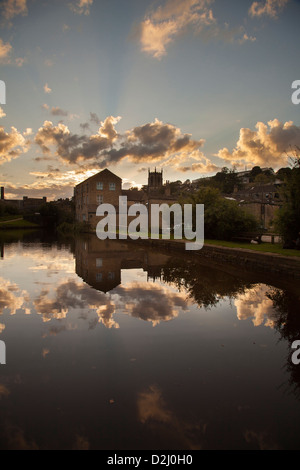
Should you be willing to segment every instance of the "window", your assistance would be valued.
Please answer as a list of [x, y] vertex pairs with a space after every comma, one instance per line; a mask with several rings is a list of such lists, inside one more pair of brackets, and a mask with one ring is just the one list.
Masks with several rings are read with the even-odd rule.
[[103, 190], [103, 182], [97, 182], [97, 190]]
[[102, 258], [97, 258], [96, 261], [96, 267], [98, 267], [98, 268], [103, 266], [103, 262]]
[[109, 190], [113, 191], [116, 190], [116, 183], [109, 183]]
[[102, 274], [103, 273], [96, 273], [96, 280], [97, 282], [101, 282], [103, 277]]
[[97, 202], [98, 204], [102, 204], [103, 202], [103, 195], [97, 195]]

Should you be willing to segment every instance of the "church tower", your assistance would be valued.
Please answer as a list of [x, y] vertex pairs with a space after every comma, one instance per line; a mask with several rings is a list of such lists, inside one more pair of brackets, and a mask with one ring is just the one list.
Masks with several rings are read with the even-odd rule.
[[154, 172], [150, 172], [150, 168], [148, 171], [148, 192], [155, 191], [156, 191], [162, 188], [163, 186], [163, 170], [160, 171], [160, 172], [156, 170], [156, 167]]

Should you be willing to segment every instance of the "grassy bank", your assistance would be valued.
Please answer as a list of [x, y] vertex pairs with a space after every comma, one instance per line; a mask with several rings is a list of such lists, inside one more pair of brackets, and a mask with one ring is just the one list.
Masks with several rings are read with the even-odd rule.
[[300, 257], [300, 250], [287, 249], [283, 249], [281, 245], [278, 244], [264, 243], [257, 245], [249, 243], [242, 243], [226, 241], [214, 240], [205, 240], [205, 244], [209, 245], [213, 245], [226, 247], [231, 248], [237, 248], [250, 250], [259, 252], [270, 253], [286, 256]]
[[25, 220], [21, 217], [19, 217], [13, 216], [15, 217], [4, 218], [0, 219], [0, 230], [5, 230], [10, 229], [8, 230], [15, 229], [31, 229], [38, 228], [40, 227], [36, 224]]

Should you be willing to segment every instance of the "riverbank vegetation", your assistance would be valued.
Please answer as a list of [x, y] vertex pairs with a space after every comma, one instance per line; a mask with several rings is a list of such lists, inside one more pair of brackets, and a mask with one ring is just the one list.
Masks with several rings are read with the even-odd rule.
[[296, 247], [300, 250], [300, 148], [297, 147], [296, 150], [291, 158], [291, 170], [285, 179], [285, 183], [282, 190], [283, 206], [278, 212], [275, 221], [275, 225], [278, 232], [282, 237], [284, 241], [284, 246], [288, 248], [292, 248]]
[[181, 198], [181, 204], [192, 204], [194, 211], [194, 221], [195, 219], [196, 204], [204, 204], [205, 208], [205, 237], [220, 240], [231, 240], [232, 237], [240, 233], [254, 231], [258, 230], [258, 223], [254, 216], [248, 213], [241, 207], [239, 205], [237, 201], [229, 200], [224, 198], [218, 189], [211, 187], [203, 187], [196, 193], [184, 198]]

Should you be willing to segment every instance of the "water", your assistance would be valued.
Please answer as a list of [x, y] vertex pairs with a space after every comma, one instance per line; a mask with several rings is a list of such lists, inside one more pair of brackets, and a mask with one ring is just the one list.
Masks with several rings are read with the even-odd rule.
[[300, 449], [300, 367], [291, 363], [291, 342], [300, 338], [299, 303], [300, 293], [294, 282], [239, 271], [232, 267], [216, 268], [195, 259], [195, 255], [160, 253], [132, 243], [102, 242], [93, 237], [61, 242], [29, 235], [19, 239], [6, 239], [1, 242], [0, 277], [0, 339], [6, 343], [7, 364], [0, 367], [0, 449], [17, 449], [193, 450], [202, 449]]

